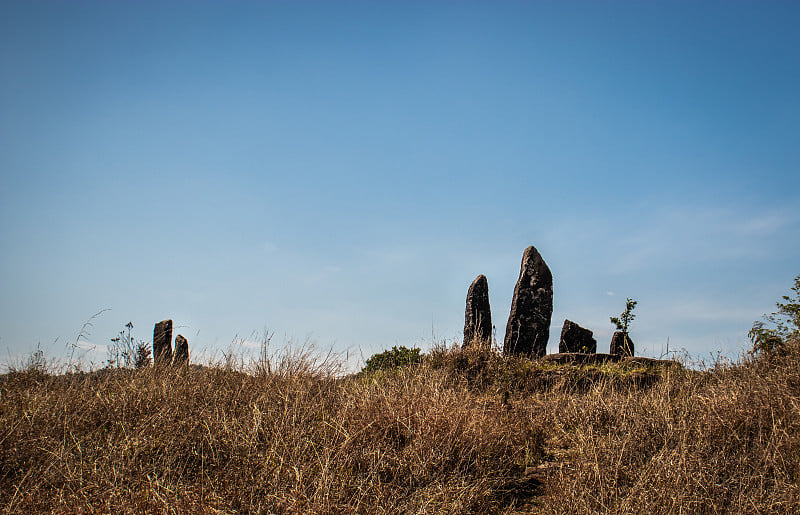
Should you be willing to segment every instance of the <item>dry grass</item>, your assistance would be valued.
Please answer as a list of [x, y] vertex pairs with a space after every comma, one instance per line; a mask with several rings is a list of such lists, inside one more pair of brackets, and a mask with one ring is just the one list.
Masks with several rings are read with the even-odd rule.
[[621, 365], [595, 367], [543, 366], [518, 358], [504, 359], [486, 350], [436, 349], [423, 365], [361, 377], [336, 378], [335, 361], [316, 361], [306, 353], [291, 354], [274, 361], [261, 360], [247, 373], [225, 366], [184, 368], [180, 370], [119, 370], [93, 374], [49, 375], [32, 369], [0, 377], [0, 508], [15, 513], [203, 512], [208, 513], [652, 513], [791, 513], [800, 511], [800, 343], [794, 342], [783, 355], [718, 367], [706, 372]]

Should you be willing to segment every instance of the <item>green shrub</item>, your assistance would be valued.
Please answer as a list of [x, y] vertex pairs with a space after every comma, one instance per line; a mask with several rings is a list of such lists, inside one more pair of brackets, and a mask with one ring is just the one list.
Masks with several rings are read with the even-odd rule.
[[[795, 292], [794, 298], [785, 295], [781, 297], [785, 303], [776, 303], [778, 310], [763, 317], [763, 321], [756, 321], [748, 333], [753, 345], [753, 352], [769, 352], [780, 348], [791, 337], [800, 335], [800, 274], [794, 280], [794, 285], [791, 289]], [[774, 327], [766, 327], [765, 322], [770, 324]]]
[[638, 301], [635, 301], [630, 298], [627, 298], [626, 303], [626, 307], [623, 313], [618, 317], [610, 317], [611, 323], [615, 325], [617, 329], [627, 335], [629, 327], [633, 320], [637, 316], [632, 313]]
[[417, 348], [408, 348], [404, 346], [393, 346], [392, 349], [374, 355], [367, 360], [365, 365], [361, 372], [362, 374], [366, 374], [381, 370], [390, 370], [413, 364], [420, 363], [422, 359], [421, 349]]
[[142, 340], [136, 340], [132, 335], [131, 331], [133, 327], [132, 322], [128, 322], [116, 338], [112, 338], [107, 350], [108, 355], [107, 362], [108, 367], [127, 368], [134, 368], [139, 369], [150, 365], [151, 361], [151, 353], [149, 344]]

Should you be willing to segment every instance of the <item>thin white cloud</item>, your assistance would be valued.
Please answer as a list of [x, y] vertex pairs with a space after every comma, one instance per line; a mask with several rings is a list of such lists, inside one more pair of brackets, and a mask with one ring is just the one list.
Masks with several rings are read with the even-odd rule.
[[648, 307], [650, 312], [657, 313], [663, 319], [672, 321], [675, 325], [700, 322], [717, 322], [721, 321], [734, 322], [745, 320], [754, 320], [761, 316], [758, 306], [742, 306], [737, 302], [728, 302], [720, 300], [714, 300], [707, 298], [693, 298], [674, 301], [666, 299], [658, 301], [656, 305]]
[[795, 206], [791, 206], [756, 215], [751, 217], [732, 226], [732, 230], [743, 236], [759, 235], [761, 236], [770, 235], [791, 229], [800, 226], [800, 210]]
[[653, 216], [642, 220], [630, 230], [630, 234], [617, 238], [615, 243], [607, 247], [607, 255], [613, 263], [611, 269], [617, 273], [627, 273], [656, 268], [663, 262], [694, 264], [740, 260], [757, 260], [773, 255], [775, 245], [786, 243], [774, 240], [775, 235], [800, 233], [800, 209], [793, 207], [753, 213], [729, 208], [674, 207], [657, 211]]

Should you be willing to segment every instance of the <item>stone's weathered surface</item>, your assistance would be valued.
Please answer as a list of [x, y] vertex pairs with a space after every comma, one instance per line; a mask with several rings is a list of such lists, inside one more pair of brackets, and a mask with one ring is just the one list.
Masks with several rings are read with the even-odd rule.
[[478, 342], [483, 345], [491, 345], [492, 329], [491, 313], [489, 301], [488, 286], [487, 278], [483, 275], [479, 275], [472, 283], [469, 288], [466, 300], [465, 320], [463, 346], [466, 347], [474, 342]]
[[634, 344], [630, 337], [621, 331], [616, 331], [613, 335], [610, 346], [610, 354], [625, 356], [634, 356]]
[[545, 355], [549, 336], [549, 329], [553, 308], [553, 283], [551, 271], [535, 247], [531, 246], [524, 251], [519, 279], [515, 287], [511, 309], [505, 333], [504, 354], [520, 354], [537, 358]]
[[153, 338], [153, 360], [155, 365], [169, 365], [172, 361], [172, 349], [171, 345], [172, 337], [172, 320], [167, 319], [155, 324]]
[[175, 345], [173, 361], [173, 365], [178, 366], [184, 365], [188, 365], [189, 360], [189, 356], [188, 341], [185, 337], [179, 334], [175, 339]]
[[559, 353], [595, 353], [597, 349], [597, 343], [593, 336], [592, 331], [584, 328], [569, 320], [565, 320], [562, 330], [559, 345]]

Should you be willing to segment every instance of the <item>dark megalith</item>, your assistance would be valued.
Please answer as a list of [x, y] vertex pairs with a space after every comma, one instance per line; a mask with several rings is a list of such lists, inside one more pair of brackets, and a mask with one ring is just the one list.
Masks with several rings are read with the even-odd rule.
[[169, 365], [172, 361], [172, 349], [171, 345], [172, 337], [172, 320], [168, 319], [155, 324], [153, 338], [153, 359], [155, 365]]
[[559, 353], [586, 353], [591, 354], [596, 353], [597, 347], [597, 343], [593, 336], [592, 331], [584, 328], [577, 324], [569, 320], [565, 320], [562, 330], [559, 345]]
[[531, 246], [524, 251], [519, 278], [516, 284], [504, 340], [504, 353], [525, 355], [536, 358], [545, 356], [549, 335], [549, 329], [553, 308], [553, 283], [551, 271], [535, 247]]
[[483, 275], [479, 275], [472, 283], [469, 288], [466, 300], [465, 320], [463, 346], [466, 347], [475, 342], [482, 344], [491, 344], [492, 328], [491, 313], [489, 301], [488, 286], [487, 278]]
[[616, 331], [613, 335], [610, 346], [610, 354], [622, 356], [634, 356], [634, 344], [628, 334], [621, 331]]
[[179, 366], [188, 364], [189, 358], [188, 340], [183, 336], [179, 334], [175, 339], [175, 345], [173, 363], [175, 366]]

